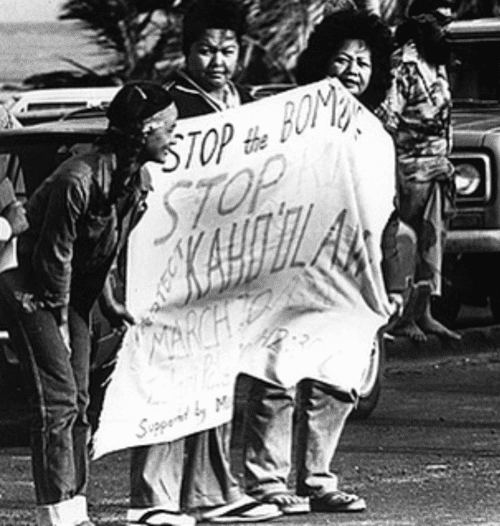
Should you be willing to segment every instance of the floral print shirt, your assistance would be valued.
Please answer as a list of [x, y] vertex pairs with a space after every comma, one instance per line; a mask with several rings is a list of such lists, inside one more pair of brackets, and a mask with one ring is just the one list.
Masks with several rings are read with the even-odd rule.
[[410, 41], [394, 52], [392, 59], [393, 82], [388, 95], [376, 112], [387, 130], [395, 139], [398, 161], [398, 170], [400, 181], [409, 180], [424, 182], [439, 179], [449, 179], [453, 173], [453, 166], [448, 158], [451, 148], [451, 95], [445, 65], [436, 66], [429, 65], [419, 54], [413, 41]]

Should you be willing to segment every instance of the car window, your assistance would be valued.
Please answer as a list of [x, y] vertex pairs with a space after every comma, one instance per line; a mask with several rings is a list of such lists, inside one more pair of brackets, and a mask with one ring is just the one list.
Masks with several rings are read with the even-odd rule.
[[28, 198], [44, 179], [50, 175], [64, 160], [73, 155], [87, 151], [91, 148], [91, 142], [82, 142], [66, 138], [40, 137], [35, 136], [17, 141], [13, 141], [2, 145], [0, 139], [0, 180], [5, 173], [12, 181], [18, 198], [23, 202]]
[[500, 42], [490, 41], [474, 42], [457, 43], [453, 44], [450, 66], [450, 80], [455, 104], [468, 104], [497, 105], [500, 100]]
[[79, 102], [32, 102], [28, 103], [24, 111], [32, 111], [55, 110], [74, 110], [87, 107], [87, 101], [81, 101]]

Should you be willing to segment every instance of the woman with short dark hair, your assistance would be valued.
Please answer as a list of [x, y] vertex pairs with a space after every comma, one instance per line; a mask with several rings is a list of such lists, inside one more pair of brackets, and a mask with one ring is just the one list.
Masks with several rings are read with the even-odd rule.
[[239, 70], [242, 39], [247, 30], [245, 12], [238, 0], [212, 0], [196, 2], [190, 6], [183, 19], [182, 46], [185, 57], [185, 66], [171, 75], [166, 81], [165, 86], [175, 99], [180, 112], [180, 118], [200, 115], [232, 108], [251, 101], [252, 98], [244, 87], [234, 82], [234, 78]]
[[[281, 515], [276, 506], [262, 503], [242, 493], [230, 467], [230, 446], [231, 424], [227, 423], [171, 442], [136, 448], [132, 451], [131, 474], [131, 501], [127, 516], [130, 523], [141, 524], [192, 526], [196, 517], [213, 522], [252, 522], [268, 520]], [[185, 57], [185, 66], [166, 80], [165, 86], [175, 101], [181, 118], [223, 111], [253, 100], [246, 91], [232, 81], [238, 69], [243, 35], [246, 31], [246, 16], [241, 2], [237, 0], [196, 0], [188, 8], [183, 21], [183, 50]]]

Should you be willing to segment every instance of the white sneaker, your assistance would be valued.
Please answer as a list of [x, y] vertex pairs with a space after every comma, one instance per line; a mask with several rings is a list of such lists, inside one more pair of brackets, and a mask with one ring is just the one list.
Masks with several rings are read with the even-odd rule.
[[38, 526], [93, 526], [87, 515], [87, 502], [86, 497], [81, 494], [70, 499], [56, 503], [47, 505], [41, 505], [37, 506], [37, 522]]

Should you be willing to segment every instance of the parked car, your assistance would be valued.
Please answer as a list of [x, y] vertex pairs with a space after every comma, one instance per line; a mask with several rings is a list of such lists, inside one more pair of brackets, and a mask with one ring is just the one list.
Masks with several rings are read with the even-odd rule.
[[451, 220], [443, 268], [444, 281], [442, 298], [437, 300], [433, 306], [436, 316], [448, 323], [453, 323], [462, 304], [485, 306], [489, 304], [495, 322], [500, 323], [500, 214], [500, 18], [456, 21], [451, 24], [448, 36], [452, 51], [449, 71], [453, 97], [453, 147], [451, 159], [456, 168], [457, 212]]
[[103, 108], [107, 106], [119, 89], [118, 85], [109, 87], [92, 87], [70, 88], [41, 89], [37, 90], [20, 91], [14, 94], [6, 101], [6, 105], [17, 119], [24, 125], [30, 125], [61, 118], [74, 111], [92, 108]]

